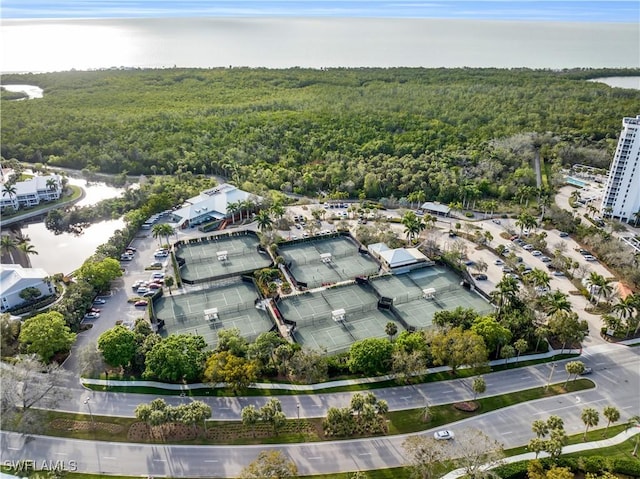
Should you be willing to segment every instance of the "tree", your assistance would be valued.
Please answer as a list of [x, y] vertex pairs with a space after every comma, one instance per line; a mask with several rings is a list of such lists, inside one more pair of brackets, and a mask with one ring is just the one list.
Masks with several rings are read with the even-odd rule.
[[562, 311], [569, 313], [572, 308], [568, 295], [559, 290], [556, 290], [552, 292], [547, 294], [543, 297], [543, 302], [545, 310], [547, 316], [552, 316]]
[[15, 183], [8, 181], [4, 183], [2, 189], [2, 197], [8, 196], [11, 201], [17, 194], [17, 188], [15, 184]]
[[72, 332], [66, 324], [62, 315], [56, 312], [50, 312], [48, 313], [42, 313], [25, 320], [21, 328], [19, 339], [21, 343], [25, 345], [27, 352], [37, 354], [43, 362], [48, 363], [56, 353], [69, 351], [76, 338], [76, 334]]
[[218, 342], [216, 351], [228, 351], [235, 356], [239, 357], [243, 357], [247, 354], [248, 345], [246, 339], [242, 337], [239, 328], [231, 328], [227, 329], [218, 330]]
[[0, 314], [0, 357], [9, 357], [13, 356], [18, 352], [19, 344], [19, 340], [18, 340], [22, 324], [21, 320], [15, 320], [11, 319], [11, 315], [8, 313]]
[[258, 365], [256, 361], [235, 356], [228, 351], [220, 351], [210, 355], [206, 362], [204, 374], [204, 381], [211, 383], [225, 383], [230, 389], [232, 393], [237, 394], [244, 390], [257, 379]]
[[186, 404], [181, 404], [177, 406], [169, 407], [169, 415], [179, 422], [187, 425], [191, 425], [194, 430], [197, 429], [197, 425], [202, 421], [204, 430], [206, 433], [206, 420], [211, 417], [212, 413], [211, 407], [202, 401], [194, 400]]
[[537, 460], [539, 453], [545, 450], [546, 442], [544, 439], [541, 439], [537, 437], [531, 439], [528, 444], [527, 447], [529, 450], [535, 453], [535, 457]]
[[261, 415], [254, 405], [248, 405], [241, 410], [241, 416], [242, 424], [247, 427], [251, 427], [252, 432], [252, 436], [255, 437], [255, 428], [256, 424], [260, 421]]
[[437, 477], [436, 474], [439, 463], [445, 460], [448, 456], [442, 441], [438, 441], [431, 437], [414, 435], [416, 436], [410, 436], [403, 442], [403, 446], [409, 457], [409, 466], [412, 471], [411, 477], [415, 479], [431, 479]]
[[564, 430], [564, 421], [558, 416], [551, 415], [546, 421], [542, 420], [535, 420], [532, 424], [532, 431], [536, 434], [536, 438], [532, 439], [529, 443], [529, 449], [536, 452], [536, 457], [543, 450], [549, 454], [553, 458], [557, 458], [561, 454], [563, 446], [567, 443], [568, 439]]
[[479, 335], [483, 339], [486, 346], [490, 351], [495, 351], [497, 356], [499, 353], [501, 345], [506, 344], [511, 340], [511, 331], [502, 325], [492, 316], [484, 316], [475, 320], [471, 328], [472, 331]]
[[111, 281], [122, 276], [122, 271], [119, 262], [112, 258], [106, 258], [101, 261], [95, 261], [91, 259], [84, 262], [77, 272], [76, 277], [84, 280], [92, 286], [96, 292], [105, 291], [109, 289]]
[[408, 351], [402, 347], [395, 349], [392, 355], [392, 365], [391, 369], [397, 380], [409, 384], [418, 373], [424, 373], [427, 371], [424, 351], [419, 349]]
[[201, 379], [204, 368], [206, 343], [202, 337], [184, 334], [171, 335], [153, 345], [152, 349], [146, 354], [144, 379], [157, 379], [162, 381], [175, 382], [183, 381], [192, 382]]
[[42, 295], [42, 293], [38, 288], [32, 287], [27, 287], [20, 291], [19, 296], [22, 299], [26, 302], [30, 302], [34, 301]]
[[264, 422], [268, 423], [272, 426], [274, 435], [278, 432], [279, 428], [283, 426], [286, 421], [286, 417], [282, 411], [282, 407], [280, 401], [274, 398], [270, 398], [265, 405], [260, 408], [260, 412], [261, 418]]
[[466, 365], [472, 367], [483, 365], [487, 362], [488, 355], [486, 347], [482, 338], [472, 331], [463, 331], [458, 327], [445, 332], [438, 332], [433, 336], [431, 344], [431, 353], [435, 364], [445, 365], [449, 366], [454, 374], [460, 366]]
[[22, 252], [27, 255], [37, 255], [39, 254], [33, 245], [28, 242], [19, 242], [17, 248]]
[[170, 245], [170, 238], [175, 232], [174, 228], [170, 225], [166, 223], [156, 223], [152, 228], [152, 234], [154, 239], [158, 239], [165, 238], [165, 243], [163, 244]]
[[548, 322], [549, 331], [562, 343], [562, 352], [568, 343], [581, 343], [585, 336], [588, 329], [588, 325], [585, 319], [581, 321], [576, 313], [574, 312], [559, 311], [551, 317]]
[[403, 216], [401, 220], [401, 224], [405, 227], [405, 233], [410, 243], [414, 242], [413, 241], [426, 227], [425, 223], [421, 219], [416, 216], [415, 212], [411, 211], [407, 211]]
[[135, 333], [125, 326], [117, 325], [116, 326], [102, 333], [98, 339], [98, 349], [102, 354], [106, 363], [112, 366], [124, 368], [128, 366], [132, 361], [136, 352], [137, 347]]
[[479, 319], [480, 317], [476, 311], [472, 308], [464, 308], [460, 306], [452, 310], [448, 310], [436, 311], [433, 316], [433, 324], [434, 324], [442, 328], [449, 327], [460, 327], [464, 330], [470, 329], [475, 321]]
[[255, 221], [257, 222], [258, 228], [261, 232], [271, 229], [273, 225], [273, 222], [267, 210], [261, 210], [255, 217]]
[[390, 321], [386, 323], [385, 328], [385, 333], [389, 336], [389, 340], [392, 341], [394, 336], [396, 335], [398, 331], [398, 327], [395, 323]]
[[516, 361], [517, 363], [521, 354], [526, 352], [528, 348], [528, 343], [525, 338], [520, 338], [514, 343], [514, 347], [517, 353]]
[[164, 284], [169, 290], [169, 294], [172, 295], [172, 291], [171, 288], [175, 283], [173, 276], [166, 276], [164, 279]]
[[516, 351], [514, 347], [510, 345], [505, 345], [502, 349], [500, 354], [501, 358], [505, 359], [505, 364], [508, 364], [509, 359], [510, 359], [516, 355]]
[[288, 360], [287, 371], [290, 378], [306, 384], [310, 384], [319, 383], [327, 380], [328, 376], [328, 361], [326, 355], [321, 352], [312, 350], [306, 350], [298, 349]]
[[16, 249], [17, 244], [15, 240], [11, 236], [7, 234], [3, 234], [0, 238], [0, 250], [2, 251], [2, 255], [9, 255], [11, 264], [16, 262], [13, 256], [13, 251], [15, 247]]
[[271, 450], [269, 451], [261, 451], [253, 462], [243, 469], [240, 475], [240, 479], [277, 479], [294, 478], [298, 476], [298, 471], [294, 462], [290, 460], [279, 450]]
[[603, 415], [607, 420], [607, 425], [604, 432], [603, 431], [603, 436], [605, 436], [611, 423], [617, 422], [620, 418], [620, 411], [616, 407], [612, 406], [605, 406], [603, 410]]
[[586, 440], [586, 435], [590, 427], [595, 427], [599, 422], [599, 413], [595, 408], [587, 407], [583, 409], [581, 414], [581, 418], [585, 426], [585, 430], [583, 436], [583, 441]]
[[263, 371], [274, 367], [274, 352], [279, 346], [287, 343], [287, 341], [274, 331], [260, 333], [254, 342], [249, 345], [246, 353], [248, 358], [257, 360], [260, 365], [260, 369]]
[[571, 375], [575, 375], [575, 378], [585, 370], [585, 366], [583, 362], [579, 361], [571, 361], [565, 364], [565, 370], [567, 371], [568, 375], [563, 387], [567, 387], [566, 386], [571, 376]]
[[374, 338], [367, 338], [353, 343], [350, 347], [348, 365], [350, 370], [355, 373], [362, 373], [368, 375], [373, 375], [386, 372], [391, 362], [393, 347], [392, 343], [388, 339]]
[[[633, 427], [640, 427], [640, 415], [634, 415], [627, 421], [625, 430], [627, 430]], [[632, 454], [635, 458], [637, 455], [640, 443], [640, 434], [636, 435], [635, 444]]]
[[482, 376], [478, 376], [473, 379], [472, 385], [472, 389], [474, 393], [474, 397], [473, 400], [475, 401], [477, 397], [478, 394], [483, 394], [486, 390], [486, 383], [483, 377]]
[[498, 466], [504, 456], [503, 446], [497, 441], [487, 436], [484, 432], [474, 429], [465, 429], [456, 435], [455, 446], [455, 457], [458, 457], [458, 463], [467, 475], [473, 478], [480, 478], [490, 474], [487, 470]]

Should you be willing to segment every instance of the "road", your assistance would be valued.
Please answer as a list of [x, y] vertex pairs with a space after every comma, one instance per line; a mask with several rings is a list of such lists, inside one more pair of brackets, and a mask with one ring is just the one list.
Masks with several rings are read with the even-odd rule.
[[[3, 460], [34, 459], [38, 464], [44, 460], [76, 460], [80, 472], [178, 477], [234, 477], [263, 450], [280, 449], [297, 464], [300, 474], [329, 473], [394, 467], [404, 464], [402, 443], [407, 436], [403, 435], [355, 440], [283, 445], [231, 446], [197, 446], [151, 445], [107, 442], [96, 442], [2, 432], [0, 450]], [[621, 421], [640, 412], [638, 398], [640, 391], [639, 348], [604, 344], [585, 351], [584, 361], [594, 369], [592, 378], [598, 387], [577, 394], [558, 396], [509, 407], [446, 426], [458, 435], [463, 434], [465, 428], [477, 428], [511, 448], [525, 444], [533, 437], [529, 427], [534, 419], [556, 414], [563, 417], [568, 434], [576, 434], [584, 429], [579, 415], [586, 405], [601, 409], [606, 405], [615, 405], [622, 413]], [[411, 387], [380, 390], [375, 393], [388, 400], [392, 409], [424, 406], [425, 396], [432, 404], [470, 398], [470, 392], [462, 380], [422, 385], [414, 393]], [[545, 384], [552, 369], [548, 364], [486, 375], [487, 395]], [[333, 395], [281, 397], [285, 411], [292, 418], [297, 400], [301, 405], [301, 416], [317, 416], [329, 406], [346, 405], [350, 393]], [[123, 414], [133, 406], [133, 395], [93, 394], [92, 407], [94, 414]], [[217, 420], [223, 415], [238, 415], [240, 406], [259, 398], [210, 398], [219, 404], [213, 414]], [[553, 381], [563, 381], [567, 376], [560, 364], [553, 373]]]

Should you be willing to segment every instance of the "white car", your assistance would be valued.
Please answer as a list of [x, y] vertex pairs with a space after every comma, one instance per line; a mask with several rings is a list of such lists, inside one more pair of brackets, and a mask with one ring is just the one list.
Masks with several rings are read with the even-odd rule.
[[525, 244], [523, 247], [524, 250], [532, 250], [534, 249], [533, 245], [529, 244]]
[[500, 259], [496, 259], [494, 263], [496, 265], [500, 266], [504, 265], [504, 261], [503, 261]]
[[100, 317], [100, 313], [94, 312], [90, 312], [86, 314], [85, 315], [85, 319], [97, 319]]
[[542, 256], [542, 252], [538, 250], [535, 250], [531, 251], [531, 253], [533, 256]]
[[446, 430], [441, 430], [434, 433], [434, 439], [439, 440], [453, 440], [454, 438], [454, 434], [452, 431]]

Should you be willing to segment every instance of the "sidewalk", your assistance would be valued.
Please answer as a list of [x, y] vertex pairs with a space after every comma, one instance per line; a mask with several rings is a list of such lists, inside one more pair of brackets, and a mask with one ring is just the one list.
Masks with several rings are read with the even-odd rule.
[[[563, 447], [562, 455], [581, 451], [599, 449], [617, 445], [636, 435], [640, 434], [640, 427], [633, 427], [613, 437], [608, 439], [579, 444], [575, 444]], [[488, 467], [484, 467], [483, 470], [492, 469], [500, 465], [514, 463], [527, 460], [532, 460], [536, 458], [535, 453], [526, 453], [521, 455], [511, 456], [503, 459], [500, 464], [492, 464]], [[461, 468], [450, 472], [440, 479], [455, 479], [465, 475], [465, 470]], [[547, 453], [541, 452], [538, 457], [541, 458], [548, 457]]]

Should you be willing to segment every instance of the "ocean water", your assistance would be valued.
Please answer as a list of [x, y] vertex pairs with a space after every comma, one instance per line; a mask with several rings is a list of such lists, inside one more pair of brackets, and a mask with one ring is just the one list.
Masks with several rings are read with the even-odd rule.
[[351, 18], [308, 17], [302, 18], [246, 17], [242, 18], [165, 18], [44, 20], [34, 19], [3, 19], [0, 24], [2, 38], [0, 71], [5, 72], [32, 72], [129, 67], [214, 67], [243, 66], [276, 68], [299, 67], [488, 67], [507, 68], [640, 67], [640, 23], [538, 22], [503, 20]]

